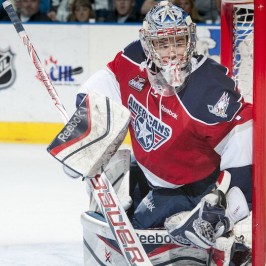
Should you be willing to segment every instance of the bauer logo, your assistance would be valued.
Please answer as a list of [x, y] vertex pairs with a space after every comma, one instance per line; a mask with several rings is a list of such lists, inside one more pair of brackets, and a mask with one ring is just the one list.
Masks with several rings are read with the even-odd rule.
[[13, 64], [14, 56], [14, 55], [10, 50], [5, 51], [1, 51], [0, 49], [0, 90], [3, 89], [5, 89], [9, 87], [14, 83], [16, 74], [15, 71]]
[[109, 183], [102, 179], [100, 175], [96, 175], [93, 179], [89, 179], [91, 185], [94, 189], [93, 194], [95, 195], [96, 201], [100, 203], [100, 208], [104, 210], [105, 217], [108, 217], [108, 222], [111, 226], [112, 232], [116, 237], [116, 238], [119, 243], [120, 247], [122, 247], [125, 254], [125, 257], [129, 263], [129, 265], [143, 265], [144, 259], [142, 252], [138, 245], [137, 240], [137, 236], [134, 235], [132, 229], [131, 231], [130, 225], [125, 218], [126, 214], [120, 210], [121, 208], [118, 203], [112, 195], [113, 194], [109, 187]]

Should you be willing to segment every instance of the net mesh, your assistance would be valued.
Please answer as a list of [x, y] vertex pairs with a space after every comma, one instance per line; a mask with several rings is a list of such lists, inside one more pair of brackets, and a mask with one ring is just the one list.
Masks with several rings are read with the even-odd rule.
[[[254, 36], [254, 3], [236, 3], [236, 1], [227, 1], [233, 4], [233, 67], [232, 71], [233, 77], [239, 89], [247, 102], [253, 102], [253, 58]], [[237, 240], [238, 239], [242, 238], [242, 242], [247, 246], [251, 248], [252, 244], [252, 212], [250, 216], [241, 221], [235, 225], [234, 230], [235, 235]]]
[[254, 13], [254, 4], [234, 4], [233, 37], [233, 77], [235, 80], [237, 85], [244, 97], [247, 102], [253, 102], [253, 91], [252, 87], [253, 81], [253, 53]]

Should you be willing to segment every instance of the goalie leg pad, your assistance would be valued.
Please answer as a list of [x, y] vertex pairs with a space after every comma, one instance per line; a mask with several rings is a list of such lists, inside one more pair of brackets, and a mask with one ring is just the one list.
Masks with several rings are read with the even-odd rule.
[[230, 235], [225, 237], [221, 237], [217, 238], [215, 245], [212, 248], [212, 261], [211, 266], [221, 265], [222, 266], [226, 266], [230, 265], [230, 262], [234, 253], [235, 249], [235, 238], [234, 234], [232, 234]]
[[92, 90], [84, 99], [74, 114], [69, 121], [47, 148], [48, 152], [65, 165], [82, 176], [87, 177], [94, 177], [98, 172], [102, 166], [107, 164], [110, 159], [122, 143], [127, 133], [128, 126], [130, 119], [130, 113], [127, 108], [112, 101], [108, 98]]
[[226, 214], [230, 221], [230, 231], [234, 226], [234, 225], [245, 218], [249, 216], [250, 213], [246, 199], [242, 191], [237, 187], [232, 187], [229, 191], [226, 196], [227, 203]]

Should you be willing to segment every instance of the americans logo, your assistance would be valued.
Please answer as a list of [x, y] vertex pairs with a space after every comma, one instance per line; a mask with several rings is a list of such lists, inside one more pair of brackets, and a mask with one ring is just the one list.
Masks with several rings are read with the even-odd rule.
[[172, 134], [172, 129], [167, 125], [158, 119], [149, 112], [142, 104], [137, 101], [133, 95], [130, 95], [128, 102], [128, 106], [131, 113], [132, 120], [131, 121], [132, 126], [134, 129], [137, 140], [144, 150], [148, 152], [152, 150], [156, 150], [168, 140], [169, 140]]

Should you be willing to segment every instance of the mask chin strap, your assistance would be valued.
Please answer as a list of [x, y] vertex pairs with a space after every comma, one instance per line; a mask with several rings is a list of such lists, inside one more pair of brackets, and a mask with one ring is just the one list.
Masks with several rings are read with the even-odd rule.
[[161, 72], [165, 79], [167, 83], [173, 87], [180, 86], [181, 86], [184, 81], [184, 76], [182, 72], [182, 71], [178, 65], [174, 66], [170, 66], [168, 65], [162, 68]]
[[181, 72], [183, 76], [183, 80], [182, 84], [178, 85], [180, 86], [175, 86], [175, 92], [178, 93], [184, 88], [187, 83], [188, 79], [189, 79], [189, 75], [190, 75], [192, 71], [192, 67], [190, 62], [186, 67], [186, 68], [181, 69]]
[[186, 67], [185, 70], [183, 67], [184, 75], [185, 78], [183, 84], [179, 86], [176, 86], [175, 89], [176, 93], [180, 92], [186, 85], [189, 79], [191, 73], [192, 73], [199, 67], [197, 58], [196, 57], [192, 57], [191, 61], [189, 63]]
[[175, 94], [175, 88], [168, 83], [165, 78], [161, 72], [155, 73], [150, 72], [149, 69], [147, 69], [148, 77], [152, 87], [157, 93], [163, 96], [170, 96]]
[[[151, 58], [147, 58], [145, 62], [142, 63], [142, 68], [145, 67], [147, 71], [149, 80], [151, 85], [155, 90], [158, 94], [165, 96], [171, 96], [177, 93], [183, 89], [186, 83], [187, 78], [188, 76], [191, 72], [192, 67], [190, 62], [184, 67], [182, 68], [181, 66], [180, 70], [176, 71], [177, 65], [173, 67], [173, 66], [168, 65], [162, 68], [158, 67]], [[175, 82], [176, 77], [178, 74], [178, 82]]]
[[[170, 96], [175, 94], [181, 91], [185, 86], [187, 82], [189, 74], [191, 73], [191, 64], [189, 63], [185, 68], [181, 68], [178, 73], [173, 69], [163, 69], [157, 73], [153, 74], [148, 70], [148, 77], [151, 84], [154, 89], [159, 93], [164, 96]], [[178, 74], [178, 81], [174, 80]]]

